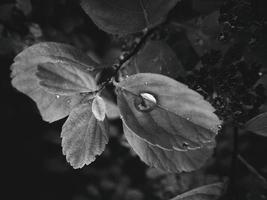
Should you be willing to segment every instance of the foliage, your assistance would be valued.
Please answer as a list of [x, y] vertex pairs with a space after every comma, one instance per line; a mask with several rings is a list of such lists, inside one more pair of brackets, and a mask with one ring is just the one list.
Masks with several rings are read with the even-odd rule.
[[[73, 168], [81, 168], [95, 161], [96, 157], [109, 149], [108, 141], [121, 136], [122, 144], [131, 149], [148, 165], [164, 171], [178, 174], [160, 175], [154, 180], [175, 180], [185, 172], [205, 174], [209, 167], [219, 171], [226, 167], [230, 172], [221, 174], [229, 176], [229, 186], [224, 195], [225, 186], [220, 178], [210, 181], [198, 181], [199, 185], [190, 185], [185, 183], [185, 190], [178, 191], [176, 187], [170, 191], [171, 195], [152, 197], [164, 199], [180, 194], [172, 199], [216, 199], [220, 197], [227, 199], [239, 199], [238, 192], [243, 186], [237, 179], [237, 163], [239, 159], [260, 182], [258, 194], [264, 196], [260, 188], [266, 189], [266, 179], [239, 154], [243, 148], [240, 141], [249, 131], [266, 137], [266, 82], [265, 69], [266, 59], [264, 53], [266, 49], [266, 16], [260, 10], [261, 5], [266, 5], [260, 0], [255, 2], [234, 0], [217, 1], [199, 0], [185, 1], [174, 0], [166, 2], [159, 0], [154, 2], [143, 0], [130, 1], [81, 0], [81, 7], [91, 19], [104, 33], [94, 27], [92, 31], [96, 30], [111, 41], [110, 49], [104, 46], [98, 45], [98, 51], [107, 53], [102, 58], [91, 51], [85, 51], [88, 47], [76, 38], [68, 45], [66, 40], [56, 39], [56, 42], [47, 42], [42, 40], [42, 29], [36, 24], [28, 26], [33, 41], [7, 36], [0, 38], [0, 44], [8, 44], [2, 54], [8, 52], [19, 53], [11, 66], [11, 84], [19, 91], [30, 97], [36, 104], [43, 120], [51, 123], [67, 117], [61, 132], [63, 154]], [[31, 15], [35, 5], [30, 1], [17, 1], [14, 8], [25, 16]], [[114, 135], [114, 123], [120, 116], [125, 136]], [[137, 191], [130, 191], [128, 199], [144, 198]], [[69, 25], [64, 25], [68, 36], [76, 26], [74, 22]], [[252, 199], [255, 194], [251, 191], [244, 193], [243, 198]], [[7, 20], [11, 17], [2, 12], [0, 20]], [[179, 185], [175, 181], [168, 185]], [[13, 5], [5, 5], [12, 10]], [[48, 30], [49, 35], [54, 31]], [[224, 152], [228, 152], [226, 159]]]

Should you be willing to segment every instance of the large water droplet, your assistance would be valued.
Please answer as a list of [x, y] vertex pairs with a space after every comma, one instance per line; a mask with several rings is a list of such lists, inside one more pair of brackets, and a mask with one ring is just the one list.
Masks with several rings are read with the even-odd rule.
[[185, 148], [189, 148], [189, 144], [187, 142], [183, 142], [182, 146]]
[[145, 112], [149, 112], [153, 110], [156, 105], [157, 101], [154, 95], [153, 95], [149, 93], [139, 93], [141, 94], [137, 97], [136, 97], [134, 102], [136, 107], [139, 111]]

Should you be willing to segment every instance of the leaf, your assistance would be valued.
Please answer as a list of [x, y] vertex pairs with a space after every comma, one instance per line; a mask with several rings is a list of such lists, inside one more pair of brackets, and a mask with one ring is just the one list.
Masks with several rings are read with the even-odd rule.
[[92, 59], [78, 49], [69, 45], [65, 44], [50, 42], [43, 42], [34, 45], [27, 48], [15, 57], [14, 61], [19, 63], [22, 66], [13, 70], [13, 72], [16, 76], [16, 74], [29, 69], [35, 66], [39, 65], [43, 63], [70, 63], [78, 69], [85, 72], [93, 71], [97, 65]]
[[96, 82], [93, 76], [89, 74], [79, 70], [70, 63], [52, 63], [48, 62], [43, 64], [38, 65], [36, 75], [40, 82], [39, 81], [40, 86], [50, 93], [54, 94], [65, 95], [71, 95], [79, 93], [91, 92], [97, 90]]
[[169, 150], [164, 150], [161, 148], [152, 145], [141, 139], [133, 132], [129, 129], [125, 123], [123, 125], [124, 134], [128, 142], [136, 153], [138, 154], [142, 161], [143, 161], [148, 165], [159, 169], [164, 171], [175, 172], [187, 172], [192, 171], [198, 169], [204, 165], [208, 158], [212, 155], [213, 152], [212, 147], [216, 144], [212, 144], [211, 147], [204, 147], [194, 150], [183, 151]]
[[[214, 140], [215, 137], [219, 129], [221, 122], [214, 113], [215, 110], [208, 102], [204, 100], [202, 96], [196, 92], [190, 89], [185, 85], [165, 76], [156, 74], [144, 73], [139, 73], [141, 74], [132, 75], [116, 85], [117, 89], [117, 96], [118, 104], [123, 122], [137, 135], [144, 140], [151, 144], [167, 150], [180, 150], [197, 149]], [[145, 93], [151, 94], [156, 100], [156, 104], [140, 95]]]
[[16, 7], [23, 12], [25, 16], [29, 15], [32, 11], [32, 7], [31, 0], [16, 0]]
[[184, 74], [184, 70], [182, 65], [172, 50], [165, 42], [161, 41], [149, 41], [139, 53], [134, 57], [125, 65], [123, 70], [126, 75], [131, 75], [139, 73], [144, 73], [148, 72], [151, 73], [155, 73], [165, 75], [173, 78], [177, 78], [179, 76], [183, 76]]
[[224, 184], [220, 182], [216, 183], [202, 186], [189, 191], [179, 195], [169, 200], [215, 200], [219, 198], [222, 195], [224, 187]]
[[263, 113], [249, 120], [245, 125], [245, 127], [247, 130], [259, 135], [267, 137], [267, 112], [266, 112], [264, 113]]
[[105, 119], [106, 111], [106, 105], [104, 101], [100, 96], [96, 96], [93, 100], [92, 105], [92, 111], [94, 115], [97, 120], [102, 121]]
[[103, 30], [109, 33], [116, 34], [128, 34], [138, 32], [146, 28], [151, 28], [161, 23], [164, 19], [168, 13], [176, 4], [180, 0], [167, 0], [169, 1], [161, 0], [155, 0], [151, 1], [145, 0], [82, 0], [81, 5], [84, 10], [91, 18], [96, 25]]
[[105, 146], [108, 142], [108, 134], [107, 136], [108, 129], [108, 125], [106, 120], [102, 121], [98, 121], [94, 115], [93, 115], [91, 107], [92, 102], [80, 104], [71, 111], [70, 115], [64, 124], [62, 128], [62, 132], [61, 134], [62, 140], [63, 154], [66, 155], [66, 159], [74, 169], [81, 168], [85, 165], [88, 165], [95, 160], [96, 156], [101, 154], [104, 150]]
[[186, 31], [187, 37], [191, 43], [192, 46], [195, 50], [199, 56], [203, 56], [204, 53], [212, 49], [219, 50], [224, 50], [224, 52], [228, 45], [227, 44], [223, 44], [218, 40], [218, 36], [221, 30], [221, 28], [219, 22], [220, 13], [219, 11], [215, 11], [204, 17], [199, 17], [186, 22], [183, 24], [175, 24]]
[[53, 122], [67, 116], [73, 106], [80, 102], [82, 97], [80, 95], [62, 96], [55, 94], [50, 94], [39, 85], [39, 81], [35, 75], [37, 71], [37, 66], [46, 63], [53, 63], [57, 65], [64, 64], [68, 63], [82, 71], [88, 71], [92, 72], [97, 64], [91, 60], [91, 59], [81, 52], [73, 47], [67, 45], [49, 42], [47, 43], [40, 43], [32, 46], [26, 49], [19, 54], [15, 57], [14, 62], [11, 67], [12, 72], [11, 74], [12, 80], [12, 84], [16, 89], [32, 98], [36, 103], [42, 117], [44, 121]]

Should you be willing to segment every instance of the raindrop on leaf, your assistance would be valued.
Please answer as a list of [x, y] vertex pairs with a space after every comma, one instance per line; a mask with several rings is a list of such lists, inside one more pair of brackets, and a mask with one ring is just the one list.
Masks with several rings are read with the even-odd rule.
[[153, 110], [156, 105], [157, 101], [154, 95], [147, 93], [140, 93], [140, 95], [136, 98], [134, 102], [137, 109], [138, 110], [142, 112], [149, 112]]

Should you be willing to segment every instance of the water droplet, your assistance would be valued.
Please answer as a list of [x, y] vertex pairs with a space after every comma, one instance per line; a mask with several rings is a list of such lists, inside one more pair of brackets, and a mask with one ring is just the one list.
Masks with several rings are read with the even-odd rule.
[[124, 55], [120, 55], [119, 59], [120, 57], [120, 60], [123, 60], [125, 58]]
[[149, 93], [139, 93], [141, 94], [137, 97], [135, 99], [134, 103], [136, 107], [139, 111], [145, 112], [149, 112], [153, 110], [156, 105], [157, 101], [154, 95], [153, 95]]
[[264, 74], [261, 72], [259, 72], [258, 75], [261, 76]]
[[183, 142], [182, 146], [185, 148], [188, 148], [189, 146], [190, 145], [186, 142]]
[[56, 95], [56, 98], [59, 99], [60, 97], [60, 95]]
[[190, 118], [188, 117], [185, 119], [190, 120]]

